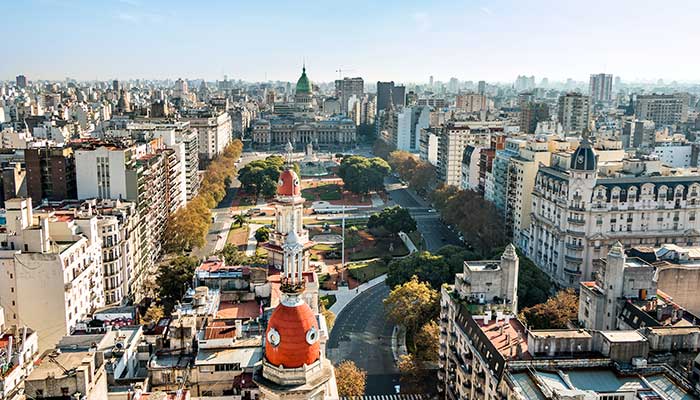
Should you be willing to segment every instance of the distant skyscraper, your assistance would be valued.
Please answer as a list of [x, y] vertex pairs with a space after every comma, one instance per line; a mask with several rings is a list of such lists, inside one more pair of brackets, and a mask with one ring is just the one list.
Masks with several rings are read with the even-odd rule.
[[431, 87], [431, 89], [434, 85], [434, 77], [431, 75], [429, 78], [429, 87]]
[[335, 95], [339, 100], [341, 113], [348, 115], [348, 102], [351, 97], [354, 96], [358, 99], [362, 98], [364, 93], [364, 81], [360, 76], [355, 78], [343, 78], [345, 79], [335, 81]]
[[535, 84], [535, 77], [533, 76], [527, 77], [529, 76], [518, 76], [515, 83], [515, 89], [518, 91], [522, 91], [529, 90], [533, 89], [536, 85]]
[[651, 120], [658, 126], [670, 125], [687, 122], [688, 118], [688, 105], [689, 101], [688, 94], [684, 93], [678, 93], [669, 95], [662, 94], [638, 95], [636, 99], [635, 110], [635, 114], [639, 120]]
[[621, 84], [621, 77], [617, 76], [615, 76], [614, 81], [614, 86], [618, 89]]
[[25, 88], [27, 85], [28, 80], [27, 80], [26, 76], [22, 75], [18, 75], [16, 78], [16, 85], [20, 88]]
[[558, 110], [558, 121], [562, 126], [565, 133], [581, 133], [589, 128], [590, 114], [590, 98], [579, 93], [568, 93], [559, 97]]
[[395, 106], [404, 106], [406, 93], [405, 86], [395, 86], [394, 81], [388, 82], [377, 82], [377, 112], [384, 110], [387, 108], [390, 102]]
[[119, 93], [119, 81], [115, 79], [112, 83], [112, 89], [115, 93]]
[[612, 74], [602, 74], [592, 74], [590, 77], [589, 90], [589, 94], [593, 103], [609, 103], [612, 99]]
[[478, 82], [478, 93], [481, 95], [485, 94], [486, 82], [482, 80]]

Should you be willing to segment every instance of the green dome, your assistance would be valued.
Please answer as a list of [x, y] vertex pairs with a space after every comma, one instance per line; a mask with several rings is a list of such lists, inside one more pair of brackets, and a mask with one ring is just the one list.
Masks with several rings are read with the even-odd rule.
[[311, 83], [307, 76], [305, 71], [305, 67], [303, 67], [302, 74], [298, 80], [296, 86], [296, 93], [311, 93], [312, 89]]

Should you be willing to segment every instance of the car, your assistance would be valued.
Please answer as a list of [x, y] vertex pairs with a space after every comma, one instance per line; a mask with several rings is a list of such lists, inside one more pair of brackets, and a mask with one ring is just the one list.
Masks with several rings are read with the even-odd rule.
[[437, 211], [436, 209], [432, 208], [430, 209], [428, 209], [427, 212], [432, 213], [436, 213]]

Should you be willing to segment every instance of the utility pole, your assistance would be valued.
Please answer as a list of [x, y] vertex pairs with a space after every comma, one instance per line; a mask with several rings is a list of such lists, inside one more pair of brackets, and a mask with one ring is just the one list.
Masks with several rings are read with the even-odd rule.
[[341, 243], [341, 282], [345, 282], [345, 225], [345, 205], [342, 205], [341, 233], [342, 240]]

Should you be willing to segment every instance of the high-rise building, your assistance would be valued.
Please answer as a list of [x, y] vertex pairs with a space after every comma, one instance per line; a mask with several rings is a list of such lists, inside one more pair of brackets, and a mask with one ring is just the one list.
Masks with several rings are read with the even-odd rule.
[[405, 105], [406, 90], [404, 86], [395, 86], [394, 81], [386, 82], [379, 82], [377, 84], [377, 102], [376, 109], [377, 113], [386, 109], [390, 102], [396, 107]]
[[25, 75], [18, 75], [16, 78], [16, 86], [20, 88], [26, 88], [28, 81]]
[[455, 107], [469, 113], [479, 113], [485, 111], [489, 111], [494, 109], [494, 105], [493, 101], [483, 94], [467, 93], [456, 95]]
[[593, 103], [610, 103], [612, 100], [612, 90], [613, 76], [609, 74], [600, 73], [602, 74], [593, 74], [590, 76], [589, 87], [589, 95]]
[[478, 94], [483, 95], [485, 94], [486, 84], [486, 82], [482, 80], [478, 82]]
[[539, 122], [548, 121], [550, 118], [548, 104], [543, 102], [526, 101], [520, 104], [521, 111], [520, 116], [520, 131], [524, 133], [533, 134], [535, 133], [537, 126]]
[[363, 97], [364, 91], [364, 82], [361, 77], [351, 78], [346, 77], [341, 80], [335, 80], [335, 95], [340, 101], [340, 107], [341, 113], [348, 115], [349, 113], [348, 103], [350, 98], [354, 95], [359, 99]]
[[198, 140], [200, 164], [200, 168], [204, 168], [217, 156], [221, 154], [232, 138], [233, 127], [230, 115], [224, 110], [215, 110], [211, 108], [205, 108], [203, 109], [190, 109], [182, 111], [182, 120], [190, 122], [190, 127], [198, 132]]
[[77, 194], [75, 160], [72, 147], [33, 147], [25, 150], [25, 159], [27, 175], [27, 195], [32, 198], [33, 204], [41, 204], [42, 200], [57, 201], [72, 199], [77, 199]]
[[120, 86], [119, 81], [115, 79], [115, 80], [112, 81], [112, 89], [114, 93], [119, 93], [120, 91]]
[[677, 93], [669, 95], [662, 94], [640, 95], [636, 96], [635, 113], [636, 117], [641, 120], [652, 120], [658, 127], [688, 122], [688, 117], [689, 99], [687, 93]]
[[573, 92], [560, 96], [558, 104], [558, 121], [562, 126], [565, 134], [579, 134], [589, 129], [590, 119], [590, 98], [579, 93]]

